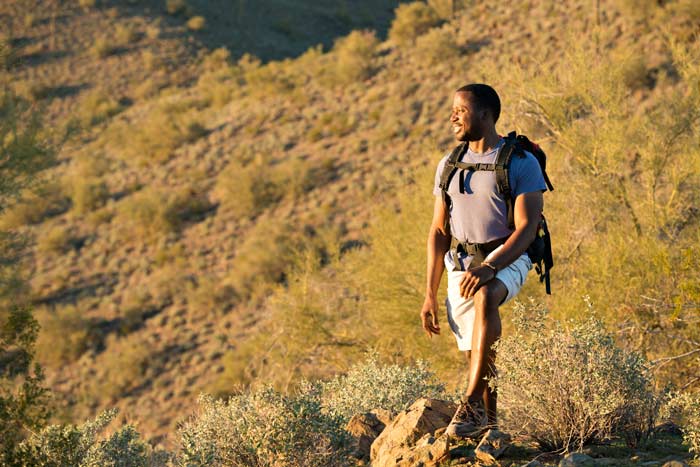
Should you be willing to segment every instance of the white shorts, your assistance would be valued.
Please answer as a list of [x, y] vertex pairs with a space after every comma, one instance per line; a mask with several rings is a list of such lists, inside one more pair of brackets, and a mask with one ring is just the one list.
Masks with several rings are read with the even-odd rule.
[[[459, 351], [471, 351], [472, 335], [475, 315], [473, 298], [466, 299], [460, 295], [460, 282], [466, 271], [455, 270], [452, 258], [449, 252], [445, 255], [445, 264], [448, 274], [448, 295], [446, 301], [447, 316], [450, 327], [457, 341]], [[519, 258], [496, 274], [496, 278], [504, 284], [507, 290], [507, 295], [503, 303], [508, 301], [517, 295], [525, 281], [527, 274], [532, 267], [532, 263], [528, 255], [524, 253]], [[472, 258], [467, 256], [463, 260], [466, 269]], [[487, 260], [503, 246], [499, 246], [485, 259]]]

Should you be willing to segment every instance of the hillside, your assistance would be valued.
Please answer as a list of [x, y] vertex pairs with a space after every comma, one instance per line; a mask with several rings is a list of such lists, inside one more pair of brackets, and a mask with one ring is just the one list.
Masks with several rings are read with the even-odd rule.
[[[337, 3], [287, 2], [266, 27], [278, 32], [259, 42], [247, 31], [232, 32], [226, 14], [216, 18], [217, 4], [192, 1], [189, 8], [207, 18], [203, 32], [188, 32], [185, 13], [168, 17], [158, 2], [107, 2], [85, 7], [57, 1], [55, 8], [33, 8], [26, 2], [4, 1], [0, 14], [12, 20], [7, 65], [12, 88], [41, 107], [60, 149], [57, 165], [49, 170], [43, 191], [6, 211], [3, 226], [27, 233], [35, 242], [24, 262], [36, 314], [42, 326], [37, 347], [62, 420], [80, 420], [114, 405], [146, 435], [166, 444], [177, 423], [190, 414], [199, 391], [230, 394], [245, 386], [269, 383], [282, 390], [294, 387], [301, 377], [322, 378], [345, 370], [369, 348], [391, 361], [423, 357], [456, 386], [460, 360], [448, 335], [433, 343], [421, 338], [417, 316], [423, 284], [423, 237], [429, 220], [431, 170], [452, 143], [447, 128], [452, 90], [469, 81], [492, 82], [503, 98], [502, 132], [515, 127], [547, 147], [556, 192], [547, 196], [547, 212], [556, 236], [555, 296], [547, 299], [533, 279], [523, 293], [544, 300], [560, 318], [575, 318], [589, 312], [581, 297], [587, 295], [624, 344], [659, 360], [698, 349], [698, 280], [697, 153], [697, 45], [692, 28], [700, 15], [687, 0], [639, 9], [626, 2], [602, 1], [598, 11], [587, 2], [463, 2], [452, 16], [451, 2], [432, 2], [396, 18], [387, 38], [358, 30], [326, 50], [317, 46], [352, 28], [387, 28], [383, 18], [339, 3], [331, 21], [323, 22]], [[697, 352], [684, 359], [669, 359], [658, 372], [659, 385], [671, 380], [682, 386], [697, 381]], [[255, 27], [262, 12], [240, 1], [241, 15], [228, 17]], [[318, 13], [313, 20], [285, 13], [303, 4]], [[263, 63], [242, 51], [268, 58], [295, 57]], [[395, 5], [387, 2], [377, 10], [384, 14]]]

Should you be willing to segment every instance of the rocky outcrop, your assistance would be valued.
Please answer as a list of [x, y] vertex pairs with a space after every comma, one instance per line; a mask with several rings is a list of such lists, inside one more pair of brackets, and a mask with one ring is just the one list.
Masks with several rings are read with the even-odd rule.
[[445, 434], [435, 437], [435, 432], [447, 426], [456, 409], [456, 405], [452, 402], [423, 398], [418, 400], [407, 410], [396, 416], [393, 420], [372, 443], [370, 459], [373, 467], [415, 467], [419, 466], [427, 467], [434, 466], [449, 456], [449, 439]]
[[379, 409], [374, 411], [353, 416], [347, 425], [346, 429], [353, 438], [352, 452], [354, 457], [358, 459], [369, 459], [371, 446], [374, 441], [384, 429], [391, 421], [391, 412]]

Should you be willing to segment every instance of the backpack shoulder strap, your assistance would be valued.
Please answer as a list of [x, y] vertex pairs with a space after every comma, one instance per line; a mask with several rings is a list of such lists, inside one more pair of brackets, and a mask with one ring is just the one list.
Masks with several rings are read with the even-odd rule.
[[[468, 148], [468, 142], [463, 142], [454, 148], [450, 155], [448, 157], [443, 167], [440, 177], [439, 187], [442, 193], [443, 200], [449, 212], [451, 205], [451, 200], [447, 192], [452, 179], [457, 171], [457, 164]], [[446, 231], [449, 227], [449, 217], [450, 216], [446, 216], [444, 227]]]
[[514, 206], [509, 177], [509, 168], [510, 162], [513, 156], [517, 151], [516, 144], [516, 132], [511, 132], [504, 138], [505, 142], [499, 151], [496, 160], [495, 168], [497, 187], [499, 192], [503, 197], [507, 207], [507, 216], [509, 228], [514, 229]]
[[457, 169], [457, 165], [468, 143], [462, 143], [454, 148], [450, 155], [448, 157], [444, 165], [441, 175], [439, 187], [444, 192], [446, 192], [453, 177]]

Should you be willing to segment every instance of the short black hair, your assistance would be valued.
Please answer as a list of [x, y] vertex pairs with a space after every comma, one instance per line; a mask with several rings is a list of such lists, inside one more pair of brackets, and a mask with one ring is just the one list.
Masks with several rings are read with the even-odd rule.
[[501, 106], [499, 97], [495, 90], [487, 84], [473, 83], [461, 87], [455, 92], [468, 92], [472, 94], [476, 106], [480, 109], [486, 109], [491, 112], [494, 120], [494, 123], [497, 122], [500, 115]]

